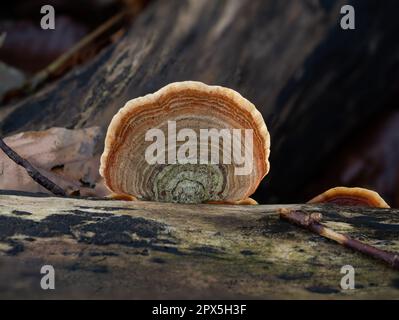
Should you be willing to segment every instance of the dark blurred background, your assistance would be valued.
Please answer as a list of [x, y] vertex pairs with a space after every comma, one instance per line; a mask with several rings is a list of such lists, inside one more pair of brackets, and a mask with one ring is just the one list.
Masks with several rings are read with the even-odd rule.
[[[0, 51], [0, 60], [23, 71], [24, 73], [29, 75], [44, 68], [62, 54], [66, 52], [75, 44], [91, 31], [118, 11], [121, 6], [119, 2], [115, 1], [104, 1], [88, 0], [78, 1], [56, 0], [43, 1], [37, 0], [18, 0], [14, 1], [4, 1], [1, 5], [0, 17], [1, 21], [0, 26], [0, 30], [7, 33], [7, 41], [5, 41]], [[40, 26], [40, 20], [45, 15], [40, 13], [40, 9], [44, 4], [48, 4], [54, 7], [56, 15], [56, 29], [51, 32], [43, 32]]]
[[[43, 2], [38, 0], [18, 1], [1, 3], [0, 20], [0, 34], [6, 34], [0, 53], [0, 133], [4, 136], [28, 130], [40, 130], [55, 126], [77, 128], [99, 125], [106, 128], [112, 116], [127, 100], [156, 90], [172, 81], [195, 80], [231, 87], [253, 102], [262, 112], [271, 134], [271, 170], [253, 197], [262, 203], [284, 203], [303, 202], [333, 186], [359, 186], [376, 190], [393, 206], [399, 207], [399, 114], [397, 105], [399, 90], [399, 0], [362, 0], [354, 1], [328, 0], [234, 0], [140, 1], [92, 0], [76, 1], [56, 0]], [[45, 4], [53, 4], [56, 14], [56, 31], [40, 30], [40, 7]], [[355, 30], [342, 30], [340, 8], [348, 3], [355, 8]], [[74, 54], [44, 77], [41, 71], [72, 50]], [[90, 36], [106, 23], [106, 29], [77, 51], [76, 44]], [[124, 12], [135, 12], [115, 22], [112, 18]]]

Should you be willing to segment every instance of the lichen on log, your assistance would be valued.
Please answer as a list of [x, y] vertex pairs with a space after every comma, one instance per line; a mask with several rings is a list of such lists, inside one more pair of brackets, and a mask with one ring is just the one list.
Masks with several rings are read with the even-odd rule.
[[[306, 213], [322, 213], [322, 223], [336, 231], [345, 233], [364, 242], [389, 251], [399, 251], [399, 210], [393, 209], [356, 208], [319, 205], [266, 205], [244, 206], [222, 205], [182, 205], [151, 202], [64, 198], [7, 193], [0, 194], [0, 270], [1, 298], [220, 298], [399, 298], [399, 273], [379, 262], [279, 219], [277, 214], [281, 208], [296, 209]], [[54, 266], [56, 273], [56, 289], [44, 291], [40, 287], [40, 267], [46, 264]], [[356, 290], [342, 290], [339, 284], [343, 275], [340, 271], [343, 265], [352, 265], [355, 269]]]

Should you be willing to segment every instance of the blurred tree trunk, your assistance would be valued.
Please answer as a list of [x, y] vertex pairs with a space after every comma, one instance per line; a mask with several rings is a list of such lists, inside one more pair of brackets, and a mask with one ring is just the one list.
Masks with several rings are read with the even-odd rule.
[[98, 125], [106, 127], [115, 112], [129, 99], [152, 92], [172, 81], [194, 80], [231, 87], [253, 102], [261, 111], [271, 132], [272, 141], [271, 172], [257, 191], [256, 198], [262, 202], [303, 200], [299, 191], [319, 170], [324, 161], [332, 157], [335, 149], [362, 124], [396, 100], [399, 81], [399, 44], [397, 40], [399, 2], [385, 0], [383, 4], [374, 0], [352, 1], [356, 11], [356, 30], [346, 31], [339, 29], [340, 7], [348, 1], [232, 0], [228, 1], [198, 0], [176, 1], [154, 1], [137, 18], [126, 35], [117, 43], [105, 49], [89, 63], [70, 72], [61, 79], [21, 102], [3, 107], [0, 112], [0, 130], [3, 135], [32, 129], [37, 130], [57, 126], [76, 128]]

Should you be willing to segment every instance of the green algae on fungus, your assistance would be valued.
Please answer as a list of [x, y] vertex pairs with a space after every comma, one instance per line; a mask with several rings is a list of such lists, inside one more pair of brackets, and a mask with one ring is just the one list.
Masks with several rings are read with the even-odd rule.
[[223, 190], [225, 182], [225, 177], [220, 167], [216, 165], [200, 165], [187, 164], [183, 165], [169, 165], [162, 168], [161, 172], [157, 174], [153, 186], [154, 190], [155, 200], [166, 202], [191, 203], [199, 203], [205, 201], [219, 200], [223, 198]]

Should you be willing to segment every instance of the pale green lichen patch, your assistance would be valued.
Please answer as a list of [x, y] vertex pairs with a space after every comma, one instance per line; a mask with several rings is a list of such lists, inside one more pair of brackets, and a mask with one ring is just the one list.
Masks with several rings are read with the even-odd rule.
[[0, 252], [3, 252], [4, 253], [11, 249], [13, 247], [10, 244], [2, 242], [0, 242]]
[[322, 223], [327, 227], [332, 229], [336, 231], [348, 232], [352, 230], [353, 230], [353, 226], [349, 224], [344, 222], [329, 221], [325, 223]]

